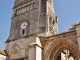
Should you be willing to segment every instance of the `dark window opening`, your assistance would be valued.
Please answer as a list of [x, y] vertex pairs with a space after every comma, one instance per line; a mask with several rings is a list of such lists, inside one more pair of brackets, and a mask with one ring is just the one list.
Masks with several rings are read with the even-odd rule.
[[22, 32], [22, 34], [25, 34], [25, 29], [23, 29]]

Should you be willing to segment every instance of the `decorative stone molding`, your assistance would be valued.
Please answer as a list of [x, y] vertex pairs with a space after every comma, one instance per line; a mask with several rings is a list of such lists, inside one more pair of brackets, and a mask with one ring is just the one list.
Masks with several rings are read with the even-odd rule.
[[54, 42], [49, 45], [48, 46], [47, 48], [49, 49], [46, 49], [45, 54], [44, 52], [45, 60], [56, 60], [58, 55], [60, 54], [60, 52], [64, 50], [65, 49], [66, 49], [70, 50], [73, 54], [75, 56], [76, 60], [79, 60], [80, 56], [79, 50], [77, 46], [73, 41], [65, 39], [66, 38], [57, 38], [59, 39], [52, 41]]

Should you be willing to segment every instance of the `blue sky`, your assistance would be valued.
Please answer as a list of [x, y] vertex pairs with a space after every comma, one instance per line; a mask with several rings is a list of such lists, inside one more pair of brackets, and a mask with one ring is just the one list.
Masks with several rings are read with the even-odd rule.
[[[59, 29], [58, 27], [59, 33], [63, 32], [68, 31], [68, 29], [73, 25], [71, 24], [79, 23], [80, 21], [80, 0], [54, 0], [55, 15], [58, 16], [59, 20], [58, 23]], [[0, 49], [3, 49], [1, 50], [5, 49], [5, 43], [4, 43], [7, 39], [10, 33], [11, 18], [12, 16], [12, 9], [14, 5], [14, 1], [16, 0], [1, 0], [0, 3], [0, 38], [2, 38], [2, 40], [0, 40]]]

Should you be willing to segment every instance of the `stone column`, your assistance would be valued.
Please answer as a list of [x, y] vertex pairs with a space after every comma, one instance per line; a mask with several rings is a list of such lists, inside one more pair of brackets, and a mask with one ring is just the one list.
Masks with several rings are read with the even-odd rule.
[[42, 60], [42, 50], [39, 38], [37, 37], [36, 36], [34, 42], [29, 45], [29, 60]]
[[[76, 29], [77, 37], [78, 42], [79, 52], [80, 54], [80, 23], [75, 25]], [[79, 58], [79, 60], [80, 60], [80, 59]]]
[[75, 25], [76, 27], [77, 38], [78, 42], [79, 50], [80, 52], [80, 23]]

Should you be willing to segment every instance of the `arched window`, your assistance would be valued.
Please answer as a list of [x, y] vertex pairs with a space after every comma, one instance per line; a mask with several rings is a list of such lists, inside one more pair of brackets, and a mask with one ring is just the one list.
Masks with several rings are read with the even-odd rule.
[[18, 50], [19, 46], [18, 48], [15, 44], [12, 48], [11, 53], [11, 59], [18, 59], [19, 53], [18, 55]]
[[25, 12], [24, 11], [24, 8], [22, 6], [21, 11], [22, 9], [21, 13]]
[[24, 8], [24, 12], [26, 12], [26, 5]]
[[32, 7], [34, 10], [35, 6], [35, 2], [33, 2], [33, 7]]
[[26, 7], [23, 7], [23, 12], [22, 13], [26, 12]]
[[18, 9], [18, 14], [21, 14], [21, 8]]
[[27, 32], [28, 23], [27, 22], [23, 22], [21, 25], [20, 30], [20, 36], [25, 36]]
[[23, 29], [22, 32], [23, 36], [25, 33], [25, 29]]
[[30, 4], [30, 10], [32, 10], [32, 4]]
[[18, 9], [15, 11], [15, 15], [18, 15]]
[[18, 9], [16, 9], [13, 16], [19, 15], [18, 14]]
[[27, 11], [29, 11], [29, 5], [27, 5]]

